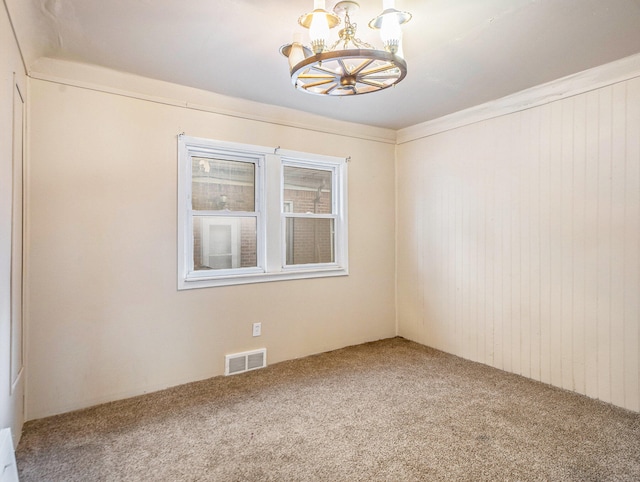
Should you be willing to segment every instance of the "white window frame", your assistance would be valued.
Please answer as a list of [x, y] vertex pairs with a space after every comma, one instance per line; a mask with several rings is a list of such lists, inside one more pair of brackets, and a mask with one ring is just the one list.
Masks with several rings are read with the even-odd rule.
[[[348, 276], [347, 168], [345, 159], [335, 157], [185, 136], [180, 134], [178, 141], [178, 290], [275, 281], [340, 276]], [[192, 170], [191, 160], [193, 156], [253, 162], [256, 166], [255, 195], [256, 203], [255, 212], [216, 212], [215, 217], [228, 217], [255, 216], [257, 224], [257, 267], [194, 271], [193, 262], [193, 221], [194, 213], [191, 200]], [[309, 265], [286, 265], [286, 221], [283, 197], [283, 165], [291, 165], [332, 171], [332, 184], [334, 230], [335, 262]]]

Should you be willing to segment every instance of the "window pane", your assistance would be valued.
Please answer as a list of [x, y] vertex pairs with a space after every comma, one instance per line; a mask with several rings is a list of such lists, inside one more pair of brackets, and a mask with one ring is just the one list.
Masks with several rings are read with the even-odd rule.
[[284, 166], [284, 203], [283, 212], [305, 213], [332, 214], [332, 171], [286, 166]]
[[257, 222], [255, 217], [194, 216], [193, 229], [194, 249], [194, 270], [226, 269], [250, 267], [257, 267]]
[[288, 218], [286, 228], [286, 265], [294, 265], [320, 263], [331, 263], [335, 261], [334, 234], [334, 219], [296, 218]]
[[255, 165], [249, 162], [233, 161], [196, 157], [192, 157], [192, 209], [197, 210], [221, 210], [255, 212]]

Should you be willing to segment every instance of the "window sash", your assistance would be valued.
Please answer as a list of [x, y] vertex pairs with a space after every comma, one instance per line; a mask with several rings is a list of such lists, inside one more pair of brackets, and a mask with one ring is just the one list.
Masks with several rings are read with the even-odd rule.
[[[264, 269], [259, 265], [259, 242], [260, 234], [258, 230], [259, 220], [255, 213], [242, 213], [239, 217], [236, 212], [222, 214], [218, 212], [205, 214], [201, 211], [194, 211], [190, 219], [191, 244], [192, 248], [189, 256], [190, 263], [188, 277], [195, 279], [209, 279], [240, 274], [263, 273]], [[205, 225], [209, 227], [215, 226], [222, 227], [229, 226], [229, 247], [232, 267], [226, 268], [205, 268], [197, 269], [195, 265], [196, 252], [195, 247], [195, 221], [197, 217], [202, 226], [200, 236], [200, 253], [201, 264], [206, 266], [205, 252], [208, 252], [207, 248], [210, 232], [208, 233], [203, 229]], [[242, 219], [255, 219], [255, 248], [256, 266], [240, 266], [243, 254], [242, 247]], [[208, 253], [209, 257], [222, 256], [221, 255]], [[250, 251], [249, 256], [254, 255]]]
[[[338, 164], [331, 164], [309, 160], [286, 158], [281, 159], [281, 182], [280, 193], [283, 200], [280, 204], [281, 214], [281, 237], [282, 241], [281, 252], [282, 271], [305, 270], [311, 271], [321, 268], [337, 268], [344, 264], [344, 256], [340, 247], [344, 235], [342, 231], [343, 227], [338, 214], [341, 210], [341, 198], [343, 194], [340, 188], [344, 182], [341, 178], [341, 172]], [[331, 213], [297, 213], [288, 211], [284, 200], [286, 187], [285, 172], [285, 167], [293, 167], [312, 170], [331, 172]], [[289, 219], [333, 219], [331, 237], [329, 242], [331, 254], [333, 261], [316, 263], [295, 263], [289, 264], [288, 260], [292, 252], [292, 234], [288, 232]]]

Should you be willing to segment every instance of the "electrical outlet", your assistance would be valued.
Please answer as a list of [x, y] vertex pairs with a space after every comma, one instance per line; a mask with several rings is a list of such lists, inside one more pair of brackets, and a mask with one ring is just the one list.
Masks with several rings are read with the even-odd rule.
[[253, 323], [253, 336], [256, 337], [261, 335], [261, 323]]

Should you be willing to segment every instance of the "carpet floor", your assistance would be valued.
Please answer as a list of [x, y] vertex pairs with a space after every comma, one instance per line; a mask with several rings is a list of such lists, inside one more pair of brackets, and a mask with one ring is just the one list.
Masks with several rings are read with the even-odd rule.
[[277, 364], [245, 374], [215, 378], [27, 423], [16, 454], [21, 481], [350, 481], [514, 480], [640, 481], [640, 415], [578, 395], [434, 350], [400, 338], [393, 338]]

